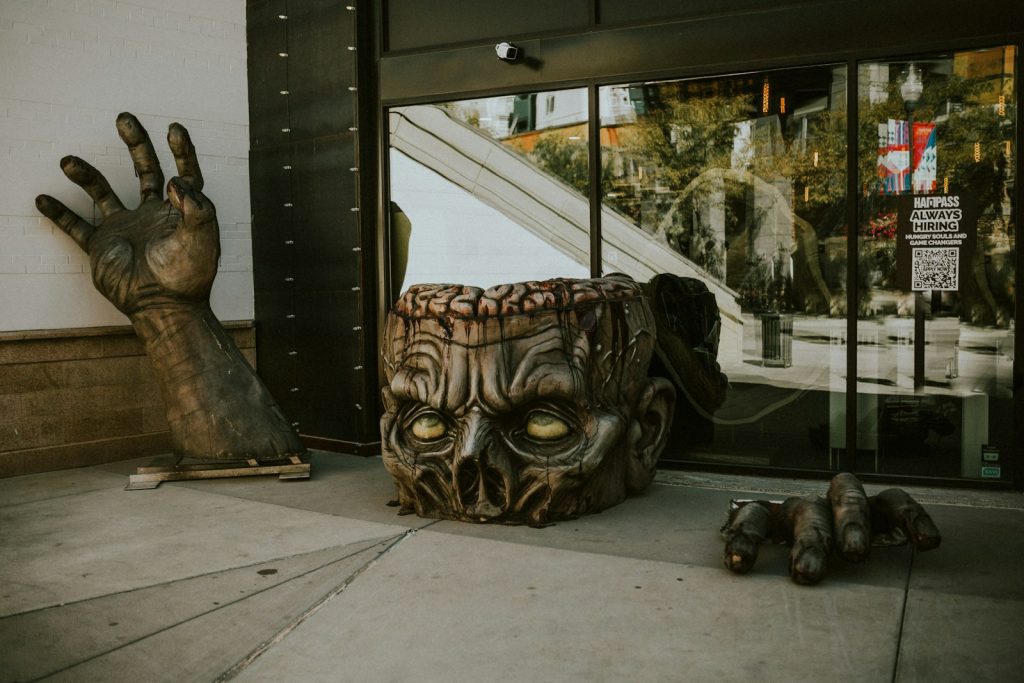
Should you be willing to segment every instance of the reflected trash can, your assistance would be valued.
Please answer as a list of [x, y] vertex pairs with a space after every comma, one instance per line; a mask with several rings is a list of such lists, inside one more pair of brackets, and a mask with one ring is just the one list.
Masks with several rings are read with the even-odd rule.
[[793, 320], [791, 315], [784, 315], [777, 313], [766, 313], [761, 315], [762, 333], [762, 365], [773, 367], [790, 367], [792, 363], [792, 342]]

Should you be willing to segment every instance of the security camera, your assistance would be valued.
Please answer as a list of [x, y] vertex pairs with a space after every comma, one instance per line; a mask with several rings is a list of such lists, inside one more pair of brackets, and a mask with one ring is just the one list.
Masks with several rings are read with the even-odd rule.
[[495, 46], [495, 49], [498, 59], [509, 63], [513, 63], [517, 61], [520, 53], [520, 48], [508, 42], [501, 42]]

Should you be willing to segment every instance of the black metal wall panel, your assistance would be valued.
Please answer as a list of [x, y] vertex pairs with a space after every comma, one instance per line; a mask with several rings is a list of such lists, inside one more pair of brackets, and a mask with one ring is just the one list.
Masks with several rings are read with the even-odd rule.
[[296, 286], [307, 292], [348, 289], [358, 285], [358, 266], [361, 255], [358, 212], [351, 210], [359, 207], [354, 179], [355, 151], [352, 133], [302, 142], [296, 145], [293, 179], [294, 218], [296, 222], [295, 255], [302, 268], [295, 274]]
[[299, 288], [308, 291], [349, 288], [359, 284], [358, 260], [362, 252], [358, 214], [352, 210], [359, 207], [353, 172], [356, 163], [354, 133], [346, 132], [332, 136], [251, 150], [250, 159], [251, 174], [261, 179], [258, 192], [252, 191], [252, 210], [258, 224], [253, 236], [253, 260], [259, 264], [254, 273], [254, 285], [257, 292], [281, 290], [287, 283], [292, 290]]
[[[295, 241], [291, 224], [292, 210], [286, 205], [291, 202], [291, 175], [284, 167], [293, 163], [292, 146], [286, 143], [254, 148], [250, 151], [251, 205], [254, 226], [252, 237], [254, 268], [254, 288], [256, 292], [280, 290], [282, 286], [283, 279], [292, 268], [292, 253], [295, 249], [289, 249], [288, 240]], [[259, 305], [259, 298], [257, 294], [257, 309]]]
[[354, 37], [354, 12], [345, 10], [345, 4], [336, 0], [305, 0], [290, 3], [288, 24], [289, 30], [290, 63], [295, 66], [289, 73], [289, 103], [292, 138], [298, 140], [336, 134], [354, 125], [353, 91], [348, 89], [355, 86], [356, 47]]
[[777, 9], [781, 6], [791, 6], [801, 4], [814, 5], [817, 11], [822, 11], [827, 3], [844, 0], [788, 0], [784, 3], [774, 0], [730, 0], [726, 2], [719, 0], [597, 0], [599, 24], [625, 24], [645, 22], [657, 19], [677, 19], [749, 12]]
[[575, 30], [587, 27], [590, 19], [590, 0], [520, 0], [505, 2], [486, 2], [459, 0], [386, 0], [386, 37], [388, 50], [404, 50], [484, 39], [506, 39], [528, 33]]
[[291, 293], [283, 291], [273, 292], [264, 291], [257, 294], [257, 340], [258, 367], [260, 375], [285, 414], [293, 422], [299, 422], [304, 416], [304, 411], [300, 410], [297, 393], [292, 391], [296, 384], [298, 358], [295, 354], [297, 335]]
[[262, 0], [247, 3], [248, 65], [250, 124], [250, 136], [253, 146], [275, 144], [287, 141], [287, 133], [280, 130], [286, 126], [280, 122], [287, 121], [287, 100], [278, 93], [287, 87], [288, 71], [287, 55], [288, 51], [287, 23], [279, 18], [287, 13], [287, 2], [283, 0]]
[[[364, 370], [359, 359], [361, 331], [354, 329], [359, 293], [348, 290], [315, 292], [315, 296], [300, 296], [296, 307], [296, 332], [301, 338], [298, 362], [296, 368], [296, 399], [299, 404], [302, 423], [300, 431], [304, 434], [364, 443], [375, 439], [355, 439], [348, 435], [362, 435], [363, 410], [376, 411], [376, 400], [367, 404], [361, 394], [365, 385]], [[323, 368], [335, 368], [337, 372], [325, 373]]]
[[[376, 363], [369, 367], [365, 359], [375, 352], [375, 277], [362, 266], [364, 252], [373, 264], [373, 242], [367, 243], [366, 222], [374, 220], [361, 209], [367, 191], [360, 188], [361, 173], [357, 139], [360, 105], [359, 71], [357, 37], [357, 13], [354, 5], [331, 0], [250, 2], [248, 12], [250, 120], [251, 136], [250, 166], [257, 349], [262, 377], [300, 433], [349, 451], [379, 440], [376, 424]], [[371, 137], [376, 122], [371, 116], [368, 123]], [[373, 60], [372, 44], [366, 57]]]

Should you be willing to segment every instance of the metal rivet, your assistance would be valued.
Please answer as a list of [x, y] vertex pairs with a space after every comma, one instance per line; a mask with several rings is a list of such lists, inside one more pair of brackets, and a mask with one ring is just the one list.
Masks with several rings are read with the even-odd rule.
[[348, 86], [348, 90], [351, 92], [353, 92], [357, 91], [357, 86]]
[[285, 277], [284, 280], [286, 282], [294, 282], [294, 277]]
[[352, 212], [357, 212], [359, 211], [359, 207], [353, 207], [349, 209]]
[[284, 170], [291, 170], [293, 166], [289, 165], [285, 165], [281, 167]]
[[291, 351], [289, 351], [288, 354], [290, 356], [294, 356], [298, 355], [298, 352], [293, 350]]
[[277, 17], [281, 20], [287, 20], [288, 18], [288, 16], [284, 14], [281, 14]]
[[356, 51], [356, 47], [354, 46], [347, 46], [347, 50], [352, 51]]
[[353, 367], [353, 370], [358, 371], [362, 370], [364, 369], [362, 365], [358, 365]]
[[289, 128], [282, 128], [280, 132], [289, 133], [291, 129]]
[[356, 286], [351, 288], [351, 291], [356, 292], [360, 291], [360, 287]]
[[286, 58], [289, 56], [287, 52], [279, 52], [278, 55], [279, 57]]
[[281, 90], [280, 93], [282, 95], [288, 95], [291, 93], [287, 90]]
[[284, 207], [289, 208], [293, 207], [293, 203], [289, 202], [287, 202], [283, 204]]
[[358, 131], [358, 127], [352, 126], [347, 129], [351, 132], [355, 132]]
[[359, 170], [358, 167], [350, 167], [349, 170], [351, 172], [356, 172]]
[[295, 314], [288, 314], [284, 317], [286, 317], [286, 319], [293, 319], [296, 317]]
[[358, 331], [362, 330], [362, 327], [360, 326], [355, 326], [351, 329], [354, 331]]
[[361, 252], [361, 247], [353, 247], [352, 250], [354, 252]]
[[294, 245], [294, 240], [285, 240], [284, 244], [289, 246]]

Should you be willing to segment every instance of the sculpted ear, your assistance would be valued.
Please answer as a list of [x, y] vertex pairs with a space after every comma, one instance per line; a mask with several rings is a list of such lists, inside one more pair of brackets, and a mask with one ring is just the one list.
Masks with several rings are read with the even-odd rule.
[[381, 396], [383, 405], [386, 412], [393, 412], [397, 407], [397, 402], [391, 389], [390, 386], [385, 386], [381, 388]]
[[676, 394], [674, 386], [666, 378], [655, 377], [649, 378], [634, 415], [629, 432], [630, 459], [627, 465], [626, 486], [631, 493], [639, 492], [647, 487], [653, 479], [657, 461], [666, 443], [674, 413]]

